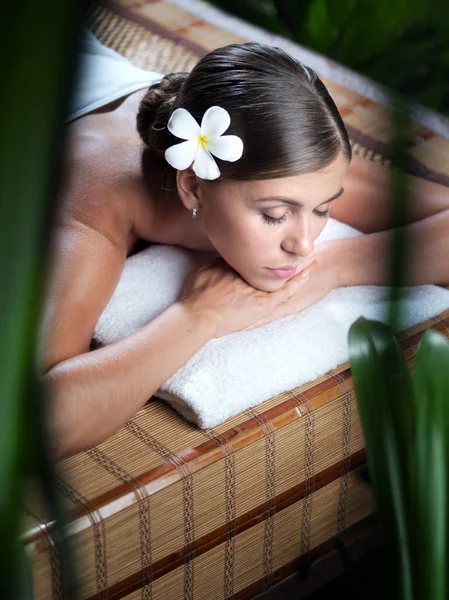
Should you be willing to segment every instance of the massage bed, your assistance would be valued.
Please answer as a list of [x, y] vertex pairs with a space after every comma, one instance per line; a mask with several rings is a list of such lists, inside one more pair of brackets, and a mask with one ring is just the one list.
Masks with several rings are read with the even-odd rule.
[[[279, 394], [213, 427], [201, 429], [184, 418], [160, 399], [153, 398], [119, 431], [98, 446], [58, 462], [56, 484], [67, 509], [74, 568], [82, 599], [222, 600], [251, 598], [333, 550], [333, 540], [372, 518], [375, 508], [371, 489], [362, 476], [365, 465], [364, 443], [349, 366], [347, 361], [316, 380]], [[164, 72], [190, 70], [200, 57], [216, 46], [247, 40], [167, 1], [122, 1], [91, 5], [86, 23], [102, 42], [145, 70]], [[58, 529], [48, 519], [38, 493], [31, 484], [25, 506], [24, 546], [31, 560], [36, 600], [62, 599]], [[342, 115], [349, 132], [354, 153], [389, 166], [387, 109], [363, 94], [322, 76]], [[416, 123], [414, 141], [410, 148], [414, 173], [449, 186], [449, 141], [428, 127]], [[398, 335], [408, 363], [412, 365], [420, 337], [430, 325], [449, 337], [449, 310]]]

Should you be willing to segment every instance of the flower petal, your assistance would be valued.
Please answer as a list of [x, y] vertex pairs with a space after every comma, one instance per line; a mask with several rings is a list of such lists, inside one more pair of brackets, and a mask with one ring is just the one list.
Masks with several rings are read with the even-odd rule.
[[223, 134], [228, 128], [231, 122], [229, 113], [224, 108], [217, 106], [212, 106], [204, 113], [201, 123], [201, 133], [209, 138], [213, 137], [217, 137]]
[[199, 125], [191, 114], [185, 108], [177, 108], [172, 114], [168, 122], [167, 126], [170, 132], [177, 137], [183, 139], [190, 140], [197, 137], [201, 132]]
[[209, 152], [200, 146], [198, 149], [193, 165], [193, 170], [200, 178], [210, 180], [217, 179], [220, 175], [220, 171], [215, 161]]
[[213, 139], [210, 140], [207, 148], [210, 153], [223, 160], [233, 162], [241, 158], [243, 151], [243, 143], [240, 137], [233, 135], [228, 135]]
[[195, 156], [198, 146], [197, 139], [193, 140], [189, 140], [172, 146], [166, 149], [164, 154], [165, 158], [170, 165], [176, 169], [182, 170], [186, 169], [191, 165], [195, 158]]

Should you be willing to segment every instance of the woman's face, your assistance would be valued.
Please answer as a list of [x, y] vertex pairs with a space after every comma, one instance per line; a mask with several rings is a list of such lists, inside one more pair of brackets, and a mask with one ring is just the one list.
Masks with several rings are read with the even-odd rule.
[[348, 168], [348, 161], [342, 154], [333, 163], [321, 171], [291, 177], [256, 181], [224, 181], [216, 184], [203, 186], [203, 198], [198, 213], [205, 233], [218, 253], [252, 286], [265, 291], [275, 291], [283, 285], [295, 272], [276, 273], [272, 270], [295, 266], [299, 272], [306, 259], [314, 250], [314, 242], [325, 226], [329, 217], [331, 201], [342, 194], [343, 181]]

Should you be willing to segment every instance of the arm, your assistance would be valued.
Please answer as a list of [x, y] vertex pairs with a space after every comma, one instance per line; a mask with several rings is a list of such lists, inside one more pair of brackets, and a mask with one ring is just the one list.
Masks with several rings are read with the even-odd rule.
[[[431, 284], [449, 286], [449, 210], [448, 209], [407, 226], [408, 240], [408, 266], [407, 285]], [[363, 236], [331, 242], [329, 260], [336, 261], [339, 266], [339, 273], [338, 286], [374, 285], [385, 285], [387, 281], [388, 256], [390, 237], [388, 230]]]
[[[363, 237], [343, 240], [333, 243], [333, 250], [337, 252], [340, 275], [338, 285], [381, 285], [386, 283], [386, 274], [389, 238], [388, 230], [389, 224], [389, 169], [355, 156], [348, 171], [345, 193], [332, 207], [332, 217], [369, 234]], [[409, 176], [411, 199], [409, 221], [407, 227], [409, 249], [408, 278], [409, 286], [429, 283], [449, 285], [449, 193], [449, 188], [420, 178]]]
[[58, 232], [55, 253], [57, 258], [53, 267], [41, 329], [41, 345], [39, 359], [44, 386], [48, 390], [50, 402], [49, 419], [50, 441], [55, 457], [71, 454], [100, 442], [119, 428], [141, 408], [166, 379], [174, 373], [198, 351], [214, 334], [213, 324], [187, 311], [181, 303], [173, 305], [158, 317], [133, 334], [101, 349], [89, 352], [90, 341], [97, 321], [117, 285], [126, 257], [126, 243], [114, 242], [95, 230], [81, 224], [64, 225]]
[[[353, 227], [365, 233], [373, 233], [387, 230], [391, 228], [389, 199], [390, 195], [389, 183], [391, 170], [386, 167], [357, 156], [353, 156], [344, 183], [345, 193], [332, 204], [332, 217]], [[443, 211], [449, 208], [449, 188], [445, 186], [420, 178], [409, 175], [409, 181], [411, 196], [409, 223], [417, 222]]]

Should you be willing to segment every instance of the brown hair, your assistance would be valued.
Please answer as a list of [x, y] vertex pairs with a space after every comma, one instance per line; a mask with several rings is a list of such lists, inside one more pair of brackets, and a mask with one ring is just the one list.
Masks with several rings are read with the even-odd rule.
[[168, 119], [175, 109], [182, 107], [188, 110], [199, 123], [208, 108], [216, 104], [224, 108], [230, 113], [231, 123], [224, 135], [238, 135], [243, 140], [244, 148], [242, 158], [232, 163], [216, 159], [222, 178], [238, 180], [263, 179], [285, 177], [318, 171], [334, 161], [341, 152], [350, 161], [352, 156], [351, 147], [346, 129], [336, 106], [324, 85], [313, 70], [279, 48], [257, 43], [229, 44], [214, 50], [201, 59], [190, 73], [175, 73], [167, 75], [158, 83], [151, 86], [142, 100], [137, 115], [137, 130], [147, 147], [146, 151], [151, 157], [161, 158], [174, 175], [176, 171], [165, 162], [164, 153], [167, 148], [182, 141], [171, 134], [167, 128]]

